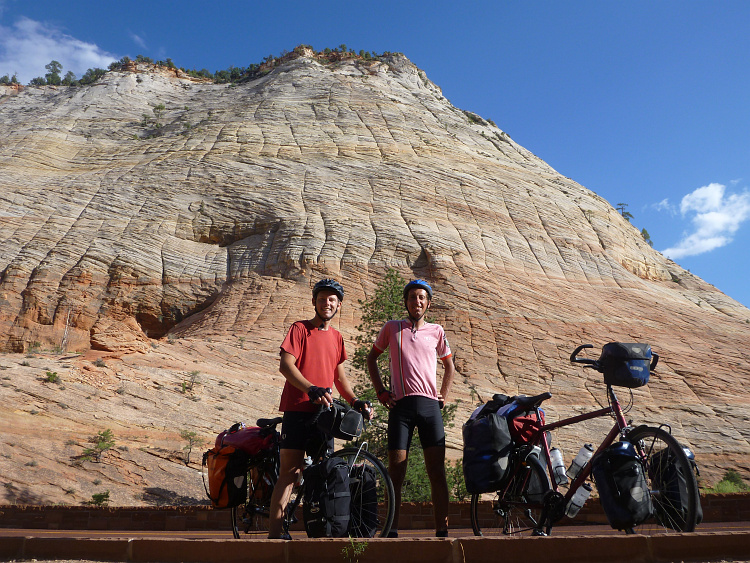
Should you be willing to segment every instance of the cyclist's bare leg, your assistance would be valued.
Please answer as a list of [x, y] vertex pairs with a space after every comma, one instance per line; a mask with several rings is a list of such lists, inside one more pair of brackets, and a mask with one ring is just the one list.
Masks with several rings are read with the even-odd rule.
[[436, 446], [423, 449], [424, 454], [426, 469], [431, 485], [431, 494], [433, 505], [436, 532], [448, 531], [449, 494], [445, 470], [445, 446]]
[[392, 530], [398, 530], [398, 525], [403, 484], [405, 479], [408, 458], [408, 454], [407, 450], [389, 450], [388, 455], [388, 472], [394, 487], [395, 499], [395, 506], [393, 522], [391, 526]]
[[284, 449], [280, 449], [280, 467], [278, 480], [273, 490], [270, 503], [269, 526], [269, 539], [281, 538], [282, 532], [284, 511], [290, 499], [292, 489], [297, 480], [304, 463], [304, 450]]

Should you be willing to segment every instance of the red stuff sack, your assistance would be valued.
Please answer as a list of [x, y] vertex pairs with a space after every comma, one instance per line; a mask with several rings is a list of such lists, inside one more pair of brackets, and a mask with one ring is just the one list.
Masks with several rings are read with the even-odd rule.
[[535, 411], [527, 411], [529, 412], [519, 411], [518, 415], [509, 414], [508, 419], [509, 429], [514, 443], [519, 444], [525, 444], [531, 441], [537, 432], [539, 427], [544, 424], [545, 420], [543, 410], [539, 410], [541, 420], [538, 421]]
[[215, 443], [215, 447], [228, 446], [233, 446], [238, 449], [243, 451], [252, 456], [257, 454], [272, 447], [274, 438], [273, 433], [259, 427], [247, 427], [242, 423], [236, 423], [226, 430], [218, 434]]

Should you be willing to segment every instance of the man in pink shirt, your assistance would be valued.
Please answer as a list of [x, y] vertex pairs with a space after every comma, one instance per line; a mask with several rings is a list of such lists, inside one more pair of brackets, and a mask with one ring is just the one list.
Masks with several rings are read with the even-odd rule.
[[[440, 411], [448, 395], [455, 371], [451, 352], [442, 326], [424, 321], [424, 317], [430, 306], [433, 292], [427, 281], [419, 279], [408, 283], [402, 292], [409, 319], [389, 321], [382, 328], [367, 358], [368, 371], [379, 401], [390, 409], [388, 427], [389, 473], [393, 481], [396, 497], [394, 521], [389, 537], [398, 537], [397, 531], [402, 490], [413, 432], [417, 427], [424, 454], [427, 473], [430, 480], [435, 520], [436, 537], [447, 537], [449, 495], [445, 471], [445, 433]], [[390, 353], [391, 390], [386, 389], [378, 370], [377, 357], [387, 349]], [[437, 359], [443, 363], [444, 371], [441, 387], [437, 390]]]

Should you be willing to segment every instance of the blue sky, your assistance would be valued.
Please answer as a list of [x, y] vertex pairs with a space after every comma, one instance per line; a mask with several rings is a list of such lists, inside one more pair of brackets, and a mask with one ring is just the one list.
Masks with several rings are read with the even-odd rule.
[[113, 59], [141, 54], [157, 59], [172, 58], [179, 67], [214, 70], [260, 62], [264, 58], [306, 43], [318, 50], [343, 44], [358, 51], [402, 51], [435, 82], [454, 105], [492, 120], [515, 140], [561, 172], [613, 203], [627, 203], [635, 227], [647, 229], [656, 248], [746, 306], [750, 306], [750, 257], [750, 42], [750, 2], [744, 1], [488, 1], [464, 2], [388, 0], [362, 2], [329, 0], [325, 2], [155, 1], [0, 0], [0, 75], [17, 73], [21, 83], [45, 74], [44, 65], [55, 58], [79, 77], [90, 67], [106, 67]]

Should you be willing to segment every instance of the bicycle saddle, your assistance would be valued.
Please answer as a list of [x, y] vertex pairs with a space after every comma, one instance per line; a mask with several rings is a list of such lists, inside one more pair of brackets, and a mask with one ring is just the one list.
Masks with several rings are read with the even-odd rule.
[[257, 425], [262, 428], [266, 428], [276, 426], [282, 422], [282, 417], [276, 417], [274, 418], [262, 418], [257, 420]]
[[532, 409], [537, 407], [541, 405], [541, 403], [550, 398], [553, 395], [549, 392], [545, 392], [538, 395], [533, 396], [529, 396], [521, 395], [514, 397], [515, 402], [521, 407], [525, 409]]

